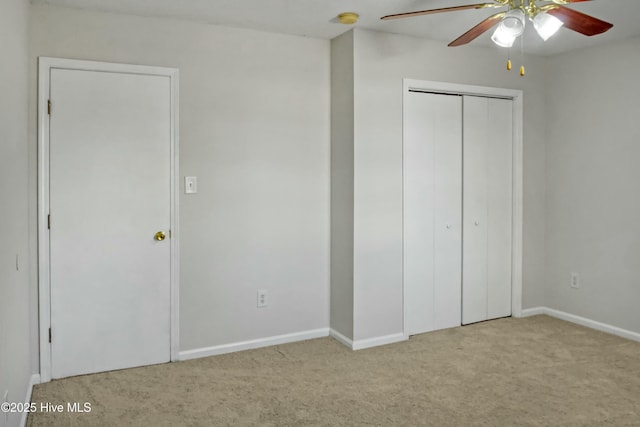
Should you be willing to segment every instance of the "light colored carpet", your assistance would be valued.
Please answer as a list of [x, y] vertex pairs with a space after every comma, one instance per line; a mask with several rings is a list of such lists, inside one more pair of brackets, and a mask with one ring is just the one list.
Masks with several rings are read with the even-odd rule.
[[545, 316], [522, 319], [503, 319], [416, 336], [407, 342], [354, 352], [330, 338], [326, 338], [195, 360], [64, 379], [36, 386], [33, 393], [33, 402], [91, 402], [93, 411], [82, 414], [30, 414], [28, 426], [241, 426], [246, 425], [269, 426], [372, 426], [640, 426], [640, 344]]

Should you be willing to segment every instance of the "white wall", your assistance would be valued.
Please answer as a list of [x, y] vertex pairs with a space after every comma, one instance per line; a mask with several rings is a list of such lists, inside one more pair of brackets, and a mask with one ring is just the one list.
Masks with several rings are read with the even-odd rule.
[[[0, 402], [6, 390], [9, 390], [8, 402], [22, 402], [25, 398], [31, 374], [31, 352], [30, 347], [28, 235], [27, 111], [28, 64], [27, 59], [28, 37], [28, 2], [23, 0], [3, 0], [0, 4], [0, 56], [2, 60], [2, 78], [0, 82], [0, 271]], [[0, 413], [0, 426], [18, 426], [22, 415]], [[16, 269], [16, 256], [19, 263]]]
[[[640, 83], [637, 71], [640, 67], [640, 37], [625, 41], [557, 56], [551, 59], [548, 86], [548, 115], [549, 137], [547, 145], [546, 290], [545, 301], [549, 307], [636, 332], [640, 332], [640, 316], [637, 311], [640, 298], [640, 153]], [[576, 290], [569, 287], [571, 271], [580, 274], [581, 288]]]
[[[632, 223], [640, 208], [632, 194], [638, 193], [638, 177], [632, 162], [637, 158], [638, 108], [630, 99], [640, 91], [632, 71], [640, 66], [639, 39], [548, 58], [525, 56], [526, 78], [504, 70], [504, 53], [500, 49], [471, 46], [449, 49], [440, 42], [357, 29], [333, 41], [331, 61], [339, 63], [330, 79], [330, 42], [319, 40], [190, 23], [33, 5], [29, 78], [35, 82], [37, 55], [179, 67], [181, 71], [181, 175], [198, 175], [200, 194], [181, 197], [182, 253], [181, 349], [186, 350], [329, 326], [329, 235], [333, 246], [333, 286], [331, 326], [355, 341], [402, 332], [402, 190], [402, 78], [407, 78], [520, 89], [524, 90], [524, 262], [523, 307], [547, 306], [640, 332], [633, 305], [638, 295], [636, 259], [640, 244]], [[35, 87], [31, 89], [30, 198], [35, 201]], [[333, 184], [333, 230], [329, 230], [329, 128], [331, 106]], [[23, 196], [3, 179], [2, 191], [15, 199], [14, 209], [26, 209]], [[269, 289], [271, 307], [255, 309], [255, 290]], [[577, 271], [582, 275], [582, 290], [568, 289], [568, 272]], [[21, 34], [20, 19], [9, 19], [8, 34]], [[14, 177], [20, 162], [11, 162], [2, 175]], [[14, 114], [15, 103], [5, 96], [2, 105]], [[20, 93], [20, 85], [10, 84], [7, 93]], [[35, 208], [29, 211], [32, 232], [35, 228]], [[15, 67], [18, 81], [26, 75]], [[12, 119], [10, 132], [20, 131]], [[13, 52], [18, 43], [2, 47]], [[13, 235], [18, 243], [25, 231]], [[18, 244], [3, 259], [20, 249]]]
[[356, 29], [354, 36], [355, 99], [354, 234], [354, 339], [359, 340], [402, 333], [402, 78], [407, 78], [518, 89], [524, 90], [524, 229], [523, 308], [541, 305], [544, 299], [544, 252], [545, 142], [543, 129], [545, 125], [544, 94], [546, 59], [533, 56], [525, 57], [527, 75], [523, 78], [518, 75], [519, 61], [514, 61], [514, 71], [505, 71], [505, 53], [498, 48], [484, 48], [472, 46], [448, 48], [444, 43], [403, 36]]
[[[180, 68], [180, 174], [198, 176], [198, 195], [181, 196], [181, 291], [180, 318], [181, 350], [188, 350], [320, 328], [329, 327], [329, 187], [330, 41], [167, 20], [78, 10], [33, 4], [31, 14], [30, 78], [35, 81], [37, 55], [175, 67]], [[256, 309], [256, 290], [269, 290], [269, 308]], [[32, 119], [35, 115], [35, 88], [30, 95]], [[36, 152], [30, 151], [30, 164], [35, 171]], [[31, 132], [32, 146], [37, 137]]]
[[349, 31], [331, 41], [331, 287], [330, 316], [331, 328], [348, 338], [353, 340], [353, 237], [354, 169], [354, 85], [353, 32]]
[[[29, 81], [36, 82], [36, 57], [40, 55], [177, 67], [181, 70], [181, 174], [199, 177], [199, 195], [181, 197], [182, 232], [181, 349], [186, 350], [329, 326], [329, 235], [332, 239], [333, 284], [331, 326], [356, 341], [402, 331], [401, 198], [402, 78], [409, 78], [520, 89], [524, 90], [524, 308], [544, 305], [640, 332], [634, 303], [639, 296], [637, 259], [640, 243], [634, 221], [639, 214], [638, 189], [638, 106], [633, 102], [640, 90], [634, 71], [640, 64], [640, 39], [636, 39], [550, 58], [526, 56], [527, 77], [505, 72], [503, 50], [470, 46], [449, 49], [440, 42], [358, 29], [332, 41], [331, 61], [341, 62], [330, 79], [330, 45], [327, 41], [182, 22], [32, 5]], [[36, 87], [30, 88], [29, 191], [25, 191], [25, 126], [27, 1], [9, 0], [0, 5], [0, 37], [7, 78], [2, 80], [0, 181], [2, 242], [0, 249], [1, 306], [0, 394], [9, 387], [11, 398], [22, 398], [30, 370], [23, 362], [30, 358], [37, 367], [38, 350], [29, 352], [26, 329], [37, 332], [37, 294], [35, 280]], [[329, 229], [329, 136], [331, 110], [332, 132], [334, 227]], [[30, 253], [31, 297], [26, 292], [29, 266], [15, 270], [15, 256]], [[270, 308], [255, 309], [256, 289], [270, 290]], [[575, 291], [568, 287], [569, 271], [581, 273], [582, 289]], [[28, 203], [29, 231], [25, 222]]]

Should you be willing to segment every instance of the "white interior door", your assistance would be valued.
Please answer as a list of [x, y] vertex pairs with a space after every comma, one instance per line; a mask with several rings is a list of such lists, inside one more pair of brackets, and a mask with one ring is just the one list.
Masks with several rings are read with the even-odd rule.
[[463, 226], [463, 258], [462, 323], [467, 324], [511, 315], [512, 267], [512, 122], [512, 100], [469, 96], [464, 96], [464, 133]]
[[[171, 103], [170, 78], [166, 76], [88, 71], [52, 68], [50, 74], [50, 96], [52, 104], [49, 133], [50, 267], [51, 374], [53, 378], [166, 362], [170, 360], [170, 295], [171, 271], [169, 238], [171, 191]], [[164, 231], [167, 240], [157, 241], [153, 237], [157, 231]]]
[[405, 334], [409, 335], [457, 326], [461, 323], [461, 289], [462, 135], [462, 96], [415, 92], [407, 92], [404, 114], [404, 219], [403, 223], [404, 265]]

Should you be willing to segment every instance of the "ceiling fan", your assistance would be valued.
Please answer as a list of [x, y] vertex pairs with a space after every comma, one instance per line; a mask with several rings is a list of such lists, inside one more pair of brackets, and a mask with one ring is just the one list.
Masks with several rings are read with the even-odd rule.
[[493, 2], [457, 6], [403, 13], [383, 16], [381, 20], [389, 20], [454, 11], [474, 9], [497, 8], [507, 7], [506, 11], [499, 12], [485, 19], [452, 42], [448, 46], [459, 46], [469, 43], [490, 29], [499, 24], [492, 37], [494, 43], [502, 47], [511, 47], [516, 39], [524, 32], [526, 18], [529, 18], [540, 37], [545, 41], [559, 30], [563, 25], [570, 30], [589, 36], [603, 33], [612, 28], [612, 24], [563, 6], [563, 5], [592, 0], [493, 0]]

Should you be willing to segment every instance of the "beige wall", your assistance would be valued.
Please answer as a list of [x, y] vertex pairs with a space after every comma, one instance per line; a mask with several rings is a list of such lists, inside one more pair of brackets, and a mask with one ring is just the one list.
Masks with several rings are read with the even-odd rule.
[[[29, 282], [28, 213], [27, 135], [27, 94], [28, 2], [21, 0], [3, 0], [0, 4], [0, 56], [2, 60], [2, 77], [0, 81], [0, 198], [0, 287], [0, 401], [8, 389], [8, 402], [24, 402], [31, 373]], [[0, 414], [0, 426], [18, 426], [22, 414]]]
[[[182, 351], [329, 327], [329, 146], [330, 42], [322, 40], [197, 24], [189, 22], [93, 12], [33, 4], [31, 11], [30, 79], [36, 81], [36, 56], [46, 56], [174, 67], [180, 68], [180, 175], [198, 176], [198, 195], [180, 196], [181, 248], [180, 335]], [[269, 308], [256, 309], [256, 290], [265, 288], [269, 294]], [[32, 119], [35, 115], [35, 87], [30, 96]], [[33, 173], [37, 154], [33, 149], [29, 154]], [[30, 140], [35, 147], [35, 119]]]
[[[640, 333], [640, 316], [637, 311], [640, 298], [640, 183], [640, 106], [637, 101], [640, 97], [640, 82], [637, 71], [640, 67], [640, 37], [600, 47], [580, 50], [550, 59], [550, 73], [547, 82], [548, 111], [546, 242], [546, 289], [545, 302], [552, 308]], [[580, 273], [581, 289], [570, 289], [570, 272]]]

